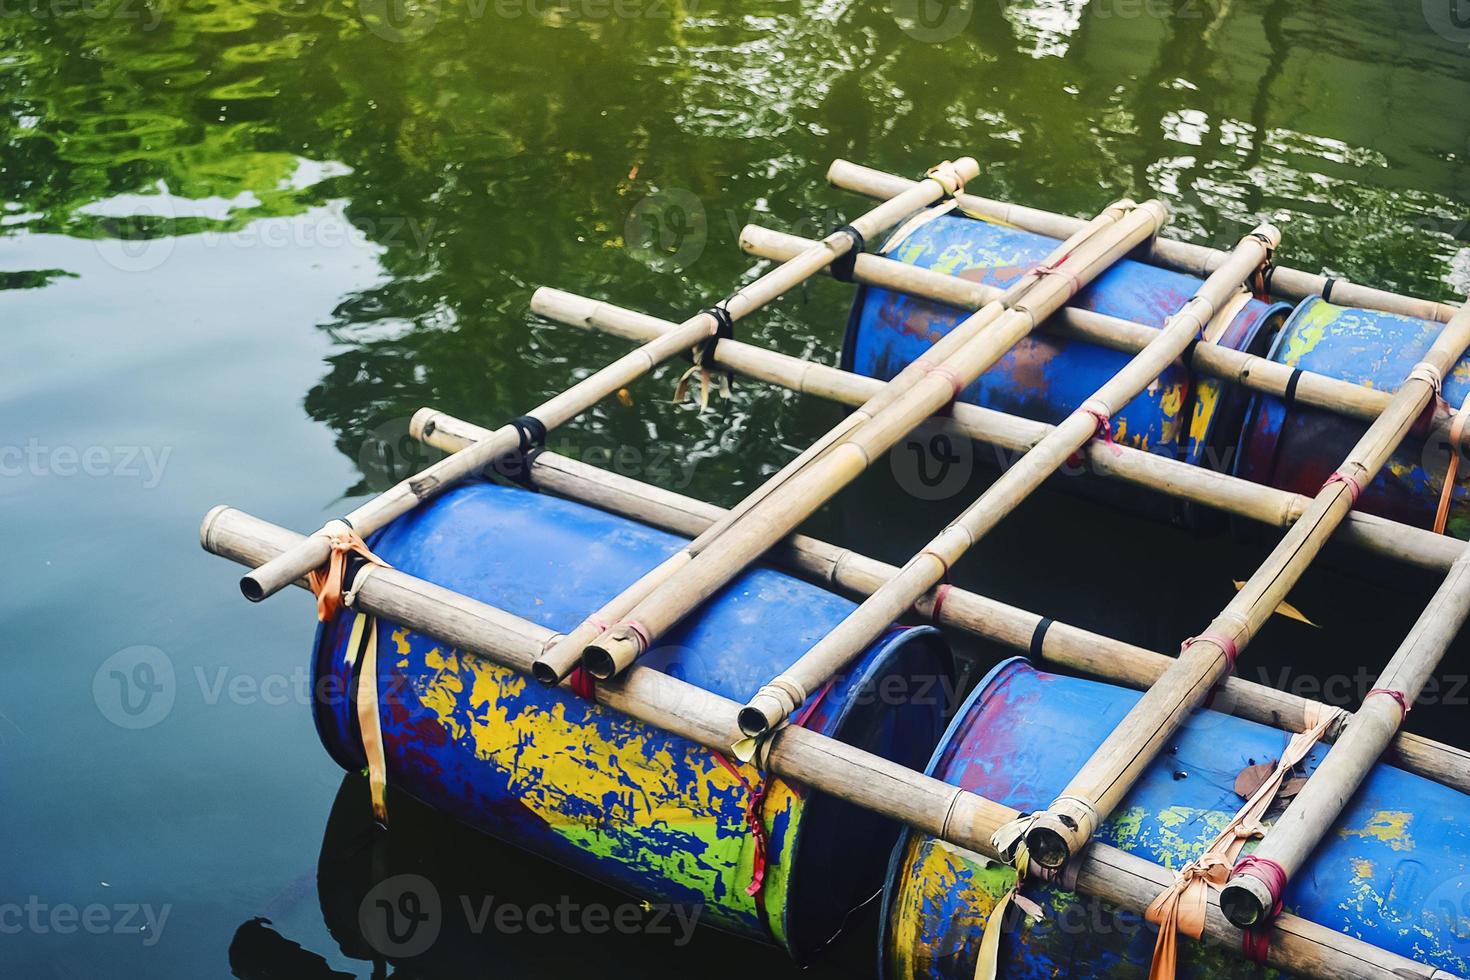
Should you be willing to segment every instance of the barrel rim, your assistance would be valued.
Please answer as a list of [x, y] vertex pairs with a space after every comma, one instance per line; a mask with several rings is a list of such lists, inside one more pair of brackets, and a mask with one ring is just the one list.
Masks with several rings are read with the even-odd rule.
[[[1230, 475], [1244, 478], [1242, 472], [1245, 467], [1247, 436], [1262, 413], [1273, 405], [1280, 405], [1283, 411], [1282, 425], [1291, 411], [1292, 405], [1279, 398], [1260, 392], [1252, 392], [1236, 438], [1238, 449], [1230, 470]], [[1300, 320], [1319, 304], [1330, 302], [1319, 295], [1313, 295], [1303, 300], [1294, 308], [1278, 330], [1265, 356], [1269, 361], [1286, 364], [1278, 356], [1287, 342], [1287, 338]], [[1271, 478], [1274, 474], [1277, 448], [1280, 436], [1280, 426], [1269, 445], [1271, 459], [1268, 470], [1259, 478], [1262, 484], [1272, 486]]]
[[[870, 682], [895, 666], [899, 657], [915, 645], [921, 645], [934, 654], [943, 668], [953, 675], [953, 652], [947, 640], [937, 627], [925, 624], [905, 627], [893, 630], [876, 644], [872, 645], [857, 663], [864, 668], [861, 675], [848, 684], [849, 696], [844, 700], [841, 710], [820, 732], [845, 743], [843, 727], [850, 721], [857, 706], [857, 697]], [[802, 964], [844, 930], [840, 927], [833, 937], [816, 937], [810, 950], [800, 949], [794, 939], [797, 933], [792, 927], [792, 915], [798, 904], [792, 900], [794, 885], [788, 885], [788, 895], [783, 910], [783, 932], [786, 937], [782, 944], [797, 963]], [[791, 845], [790, 881], [797, 884], [806, 878], [796, 868], [803, 855], [802, 845], [808, 830], [805, 817], [798, 827]], [[844, 802], [817, 792], [810, 807], [818, 799], [829, 799], [838, 805]], [[883, 881], [886, 890], [889, 872], [885, 865]], [[899, 838], [904, 836], [907, 828], [900, 828]], [[850, 915], [852, 910], [844, 910], [844, 916]], [[790, 783], [785, 777], [777, 777]]]
[[[923, 774], [937, 779], [936, 771], [949, 745], [962, 729], [966, 720], [976, 705], [1004, 675], [1012, 672], [1022, 666], [1034, 667], [1028, 657], [1018, 655], [1003, 659], [987, 671], [955, 713], [933, 751]], [[895, 895], [897, 879], [904, 855], [915, 833], [912, 828], [904, 827], [890, 855], [884, 881], [877, 939], [878, 973], [880, 980], [893, 980], [889, 971], [890, 963], [886, 953], [886, 945], [890, 931], [890, 914]]]

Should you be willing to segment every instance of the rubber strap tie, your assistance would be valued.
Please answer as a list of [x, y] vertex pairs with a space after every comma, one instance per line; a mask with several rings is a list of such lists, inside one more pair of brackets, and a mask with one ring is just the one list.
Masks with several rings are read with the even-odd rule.
[[1061, 258], [1052, 262], [1037, 266], [1033, 269], [1031, 274], [1039, 279], [1052, 275], [1060, 275], [1066, 277], [1071, 283], [1068, 299], [1075, 297], [1082, 290], [1082, 284], [1079, 278], [1073, 273], [1062, 267], [1071, 256], [1070, 252]]
[[965, 183], [952, 161], [945, 160], [926, 171], [925, 178], [933, 181], [942, 189], [945, 198], [953, 198], [963, 190]]
[[1321, 298], [1326, 302], [1331, 302], [1331, 295], [1334, 287], [1337, 283], [1338, 279], [1334, 277], [1328, 276], [1325, 280], [1321, 294]]
[[1252, 854], [1239, 859], [1232, 870], [1232, 875], [1245, 875], [1256, 879], [1265, 885], [1271, 898], [1271, 906], [1268, 917], [1273, 920], [1281, 913], [1283, 905], [1283, 895], [1288, 876], [1284, 868], [1274, 860]]
[[1405, 693], [1397, 690], [1386, 688], [1375, 688], [1368, 691], [1366, 697], [1370, 697], [1376, 694], [1390, 697], [1397, 703], [1401, 710], [1401, 716], [1405, 718], [1411, 709], [1411, 705]]
[[1070, 802], [1079, 805], [1085, 812], [1091, 826], [1085, 836], [1090, 838], [1101, 824], [1100, 815], [1093, 801], [1074, 795], [1063, 795], [1053, 801], [1048, 810], [1054, 812], [1059, 805]]
[[941, 611], [944, 603], [952, 589], [952, 585], [946, 582], [940, 585], [936, 590], [931, 617], [931, 619], [937, 622], [941, 620]]
[[1425, 361], [1416, 363], [1409, 373], [1406, 380], [1421, 380], [1430, 385], [1435, 395], [1439, 395], [1443, 387], [1443, 373], [1434, 365]]
[[1248, 237], [1260, 241], [1265, 247], [1265, 259], [1252, 275], [1250, 281], [1250, 289], [1257, 299], [1264, 301], [1268, 301], [1271, 277], [1274, 273], [1273, 259], [1275, 252], [1275, 246], [1267, 235], [1261, 232], [1252, 232]]
[[[767, 862], [768, 841], [763, 819], [764, 803], [770, 789], [771, 777], [763, 759], [757, 764], [763, 775], [758, 785], [753, 785], [727, 756], [719, 752], [712, 752], [718, 763], [732, 775], [747, 793], [745, 820], [754, 840], [754, 852], [752, 860], [752, 879], [745, 892], [754, 899], [759, 914], [763, 920], [766, 914], [763, 896], [763, 887]], [[797, 727], [803, 727], [835, 684], [835, 678], [828, 682], [790, 723]], [[779, 728], [762, 737], [767, 745]]]
[[1223, 651], [1227, 659], [1228, 667], [1227, 673], [1234, 673], [1239, 651], [1236, 640], [1232, 637], [1221, 633], [1208, 631], [1185, 640], [1180, 649], [1181, 655], [1192, 646], [1197, 643], [1207, 641], [1213, 643]]
[[712, 752], [717, 762], [734, 777], [747, 794], [747, 800], [744, 812], [744, 819], [754, 842], [754, 853], [752, 859], [752, 877], [745, 894], [755, 899], [759, 916], [766, 917], [762, 891], [766, 868], [767, 836], [763, 820], [763, 809], [770, 782], [764, 778], [757, 784], [752, 784], [732, 761], [721, 752]]
[[544, 447], [548, 431], [544, 423], [529, 414], [513, 418], [508, 424], [517, 432], [519, 446], [516, 451], [501, 458], [496, 464], [496, 471], [518, 485], [529, 488], [531, 465]]
[[579, 664], [568, 676], [568, 680], [571, 691], [578, 697], [585, 700], [596, 702], [596, 682], [594, 677]]
[[1340, 471], [1335, 471], [1322, 486], [1323, 491], [1337, 482], [1347, 486], [1350, 494], [1352, 505], [1356, 506], [1363, 489], [1358, 480]]
[[1043, 617], [1038, 623], [1031, 637], [1027, 654], [1034, 660], [1041, 660], [1046, 636], [1054, 622], [1051, 618]]
[[630, 620], [624, 620], [623, 625], [635, 635], [639, 642], [640, 646], [639, 656], [648, 652], [652, 645], [651, 634], [639, 621], [628, 619]]
[[309, 571], [307, 578], [309, 587], [317, 599], [318, 620], [322, 622], [331, 621], [342, 607], [343, 595], [346, 586], [347, 558], [354, 554], [372, 564], [384, 567], [391, 567], [374, 554], [347, 520], [339, 518], [329, 522], [312, 535], [326, 537], [330, 550], [325, 566]]
[[1113, 433], [1110, 414], [1095, 403], [1089, 402], [1081, 406], [1080, 411], [1094, 418], [1097, 424], [1093, 439], [1100, 435], [1112, 451], [1115, 456], [1122, 456], [1122, 449], [1115, 441]]
[[1444, 390], [1445, 382], [1444, 373], [1428, 361], [1420, 360], [1408, 374], [1408, 378], [1404, 381], [1420, 381], [1425, 383], [1435, 390], [1435, 395]]
[[856, 263], [859, 255], [865, 251], [866, 241], [864, 236], [850, 224], [845, 224], [834, 229], [830, 235], [844, 234], [852, 241], [850, 249], [831, 263], [829, 269], [833, 278], [843, 282], [852, 282]]
[[359, 635], [359, 626], [366, 627], [361, 630], [362, 642], [358, 648], [349, 647], [350, 662], [356, 669], [355, 714], [368, 774], [371, 804], [375, 821], [385, 828], [388, 823], [386, 800], [387, 766], [382, 732], [378, 692], [378, 669], [377, 660], [378, 622], [375, 616], [360, 614], [354, 624], [353, 638]]
[[1303, 372], [1301, 368], [1294, 368], [1287, 383], [1284, 394], [1284, 399], [1287, 407], [1291, 407], [1295, 403], [1297, 388]]
[[1265, 268], [1261, 276], [1263, 289], [1259, 298], [1264, 302], [1269, 302], [1273, 289], [1274, 275], [1279, 267], [1273, 262]]
[[1456, 412], [1448, 434], [1450, 456], [1432, 528], [1435, 534], [1445, 533], [1459, 471], [1462, 453], [1461, 449], [1465, 426], [1470, 417], [1470, 393]]
[[924, 367], [925, 374], [936, 374], [945, 379], [949, 382], [952, 390], [951, 398], [946, 405], [946, 410], [959, 398], [966, 386], [964, 379], [951, 369], [941, 363], [936, 364], [926, 363]]

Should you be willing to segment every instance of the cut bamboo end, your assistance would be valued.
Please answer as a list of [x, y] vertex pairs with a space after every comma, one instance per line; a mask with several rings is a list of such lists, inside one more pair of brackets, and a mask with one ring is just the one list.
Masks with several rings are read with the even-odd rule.
[[1253, 927], [1270, 918], [1275, 904], [1275, 899], [1265, 882], [1249, 875], [1235, 875], [1221, 891], [1220, 902], [1222, 913], [1234, 924], [1243, 929]]
[[409, 428], [410, 436], [416, 440], [427, 443], [433, 436], [437, 427], [437, 420], [442, 413], [435, 409], [427, 407], [422, 407], [411, 418]]
[[597, 680], [609, 680], [633, 664], [642, 653], [642, 644], [635, 632], [627, 627], [619, 625], [606, 632], [583, 650], [581, 661], [584, 670]]
[[1050, 808], [1035, 815], [1026, 836], [1026, 845], [1031, 858], [1048, 870], [1061, 870], [1086, 845], [1096, 829], [1096, 811], [1074, 798], [1065, 798], [1054, 802]]
[[787, 700], [764, 688], [750, 699], [748, 704], [738, 713], [738, 724], [744, 735], [755, 738], [765, 735], [790, 714], [791, 709]]
[[567, 668], [564, 672], [544, 657], [533, 662], [531, 666], [531, 672], [534, 679], [544, 685], [550, 687], [558, 686], [563, 679], [574, 670], [578, 662], [574, 661], [572, 667]]
[[239, 587], [243, 596], [251, 602], [261, 602], [275, 590], [270, 588], [255, 575], [245, 575], [239, 581]]
[[199, 533], [201, 547], [207, 551], [213, 551], [211, 533], [216, 522], [220, 515], [231, 509], [229, 505], [220, 504], [211, 509], [205, 516], [201, 524]]

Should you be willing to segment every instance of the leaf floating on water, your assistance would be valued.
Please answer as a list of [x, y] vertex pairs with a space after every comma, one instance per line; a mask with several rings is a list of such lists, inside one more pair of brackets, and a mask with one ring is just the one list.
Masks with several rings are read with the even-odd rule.
[[[1314, 628], [1321, 628], [1318, 624], [1312, 621], [1296, 607], [1289, 602], [1283, 601], [1274, 610], [1275, 614], [1297, 621]], [[1235, 579], [1234, 584], [1237, 591], [1243, 589], [1246, 583]]]
[[617, 398], [620, 404], [625, 407], [630, 408], [634, 406], [634, 400], [628, 388], [622, 388], [617, 391]]

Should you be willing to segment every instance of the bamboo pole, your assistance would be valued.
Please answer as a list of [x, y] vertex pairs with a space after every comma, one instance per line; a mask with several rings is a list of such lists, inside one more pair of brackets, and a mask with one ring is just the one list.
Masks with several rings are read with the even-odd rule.
[[742, 731], [757, 738], [784, 722], [813, 693], [847, 665], [918, 600], [945, 581], [955, 563], [1101, 432], [1111, 444], [1111, 418], [1144, 390], [1204, 332], [1228, 306], [1232, 297], [1242, 292], [1245, 280], [1269, 261], [1281, 238], [1275, 227], [1263, 224], [1239, 242], [1230, 259], [1218, 268], [1142, 350], [1050, 432], [908, 562], [894, 579], [878, 590], [806, 652], [753, 695], [739, 716]]
[[[1005, 298], [972, 315], [934, 345], [929, 357], [916, 360], [878, 392], [876, 411], [860, 410], [858, 423], [838, 425], [839, 437], [824, 441], [822, 452], [710, 540], [675, 556], [679, 565], [623, 612], [618, 622], [601, 632], [583, 651], [583, 668], [596, 678], [612, 677], [632, 663], [662, 634], [849, 483], [918, 424], [940, 410], [1079, 289], [1157, 231], [1168, 212], [1155, 200], [1119, 216], [1115, 205], [1058, 249], [1058, 256], [1014, 285]], [[903, 392], [884, 405], [884, 392], [893, 392], [898, 385]]]
[[[1278, 528], [1290, 528], [1312, 504], [1310, 498], [1130, 447], [1090, 444], [1083, 453], [1091, 473], [1121, 481]], [[859, 405], [881, 387], [881, 381], [727, 338], [716, 345], [713, 354], [717, 365], [757, 380], [848, 405]], [[1352, 512], [1340, 532], [1340, 539], [1366, 551], [1429, 570], [1446, 572], [1460, 553], [1461, 541], [1369, 514]], [[565, 292], [542, 289], [532, 304], [559, 323], [597, 330], [640, 343], [676, 327], [672, 322]], [[1054, 426], [966, 403], [955, 403], [949, 419], [959, 433], [1008, 453], [1025, 453], [1047, 436]]]
[[[1312, 372], [1300, 371], [1292, 366], [1203, 340], [1188, 352], [1188, 366], [1204, 374], [1282, 399], [1290, 392], [1292, 401], [1370, 422], [1388, 405], [1392, 393]], [[859, 282], [940, 302], [961, 309], [976, 309], [994, 300], [1000, 289], [957, 276], [909, 265], [877, 254], [863, 253], [857, 257], [852, 278]], [[1142, 350], [1159, 333], [1156, 328], [1069, 305], [1043, 324], [1042, 330], [1131, 354]], [[781, 262], [810, 245], [811, 240], [749, 224], [741, 232], [740, 247], [752, 255]], [[1298, 378], [1293, 391], [1292, 376]]]
[[[640, 652], [652, 638], [640, 622], [628, 627], [625, 621], [635, 608], [668, 583], [699, 554], [746, 518], [747, 514], [770, 497], [781, 495], [794, 477], [838, 446], [869, 420], [890, 410], [897, 400], [926, 378], [930, 365], [963, 348], [1005, 312], [1005, 303], [999, 300], [974, 314], [935, 347], [928, 362], [910, 365], [887, 384], [878, 388], [858, 409], [786, 465], [715, 525], [595, 612], [537, 661], [533, 674], [541, 683], [554, 684], [568, 676], [611, 624], [635, 638]], [[569, 294], [540, 289], [532, 298], [532, 310], [551, 319], [567, 319], [567, 312], [558, 305]], [[1120, 206], [1110, 209], [1061, 247], [1059, 253], [1121, 219], [1128, 209]], [[598, 661], [589, 668], [595, 677], [611, 676], [620, 667]], [[1012, 293], [1021, 296], [1029, 284], [1021, 282]]]
[[[1278, 266], [1271, 279], [1271, 292], [1286, 299], [1299, 300], [1325, 294], [1332, 302], [1446, 323], [1458, 312], [1459, 306], [1406, 296], [1329, 277]], [[989, 199], [970, 194], [960, 194], [957, 199], [963, 211], [1049, 237], [1064, 238], [1071, 234], [1080, 219]], [[1160, 237], [1152, 243], [1148, 258], [1157, 264], [1203, 278], [1224, 262], [1227, 254], [1215, 249]], [[834, 186], [870, 197], [887, 197], [908, 185], [908, 179], [839, 159], [829, 169], [828, 178]]]
[[[766, 767], [772, 772], [989, 857], [999, 857], [990, 838], [1018, 816], [1014, 810], [802, 727], [787, 727], [769, 741]], [[358, 572], [350, 593], [354, 607], [435, 638], [460, 650], [526, 673], [537, 655], [554, 637], [546, 628], [390, 568], [372, 566]], [[592, 694], [600, 704], [716, 751], [725, 751], [735, 730], [737, 703], [652, 669], [634, 668], [612, 683], [598, 685]], [[1444, 973], [1297, 916], [1283, 915], [1270, 928], [1269, 964], [1289, 972], [1323, 978], [1353, 977], [1369, 980], [1448, 980]], [[1173, 880], [1172, 871], [1103, 844], [1093, 847], [1078, 872], [1076, 889], [1138, 913]], [[227, 507], [217, 507], [204, 518], [200, 540], [207, 551], [244, 564], [257, 566], [299, 544], [301, 536]], [[1205, 915], [1205, 937], [1239, 949], [1243, 934], [1225, 919], [1213, 897]]]
[[[929, 620], [1038, 657], [1045, 662], [1137, 688], [1146, 688], [1174, 662], [1168, 656], [1036, 614], [954, 586], [939, 604], [934, 589], [915, 604], [914, 612]], [[548, 451], [535, 455], [527, 474], [537, 488], [691, 538], [706, 530], [728, 512], [722, 508]], [[897, 567], [804, 535], [794, 534], [778, 545], [768, 556], [774, 563], [813, 582], [860, 598], [871, 594], [899, 573]], [[1211, 705], [1216, 710], [1296, 733], [1309, 730], [1323, 714], [1339, 709], [1267, 686], [1230, 676]], [[1395, 761], [1401, 768], [1470, 794], [1470, 752], [1400, 730], [1392, 744]], [[483, 438], [490, 431], [428, 407], [416, 413], [409, 429], [414, 438], [442, 451], [455, 452]]]
[[1202, 634], [1186, 642], [1175, 665], [1146, 692], [1051, 805], [1036, 815], [1026, 836], [1029, 854], [1044, 867], [1058, 869], [1080, 850], [1186, 718], [1220, 680], [1232, 672], [1238, 655], [1273, 613], [1353, 507], [1361, 488], [1371, 481], [1439, 391], [1442, 377], [1456, 364], [1470, 344], [1470, 309], [1469, 305], [1457, 313], [1398, 390], [1387, 410], [1374, 422], [1337, 471], [1252, 577]]
[[[675, 331], [621, 357], [534, 409], [527, 418], [544, 432], [560, 426], [669, 358], [716, 334], [722, 324], [715, 315], [703, 311], [682, 323]], [[490, 440], [440, 461], [354, 509], [341, 521], [364, 536], [414, 508], [418, 503], [492, 464], [495, 460], [523, 445], [526, 433], [515, 423], [498, 428]], [[852, 236], [839, 231], [745, 286], [719, 304], [734, 322], [767, 304], [849, 252], [856, 243]], [[864, 237], [876, 236], [915, 210], [951, 194], [980, 171], [975, 159], [963, 156], [958, 162], [941, 164], [931, 176], [910, 186], [853, 221], [851, 226]], [[326, 528], [308, 537], [293, 550], [242, 577], [241, 588], [247, 598], [258, 602], [323, 564], [330, 555], [330, 531]]]
[[1281, 873], [1268, 881], [1244, 869], [1235, 871], [1223, 889], [1220, 901], [1226, 916], [1242, 927], [1253, 926], [1274, 914], [1287, 880], [1301, 870], [1311, 853], [1336, 822], [1347, 803], [1399, 732], [1406, 716], [1470, 614], [1470, 550], [1466, 548], [1333, 747], [1252, 854], [1253, 866], [1266, 861]]

